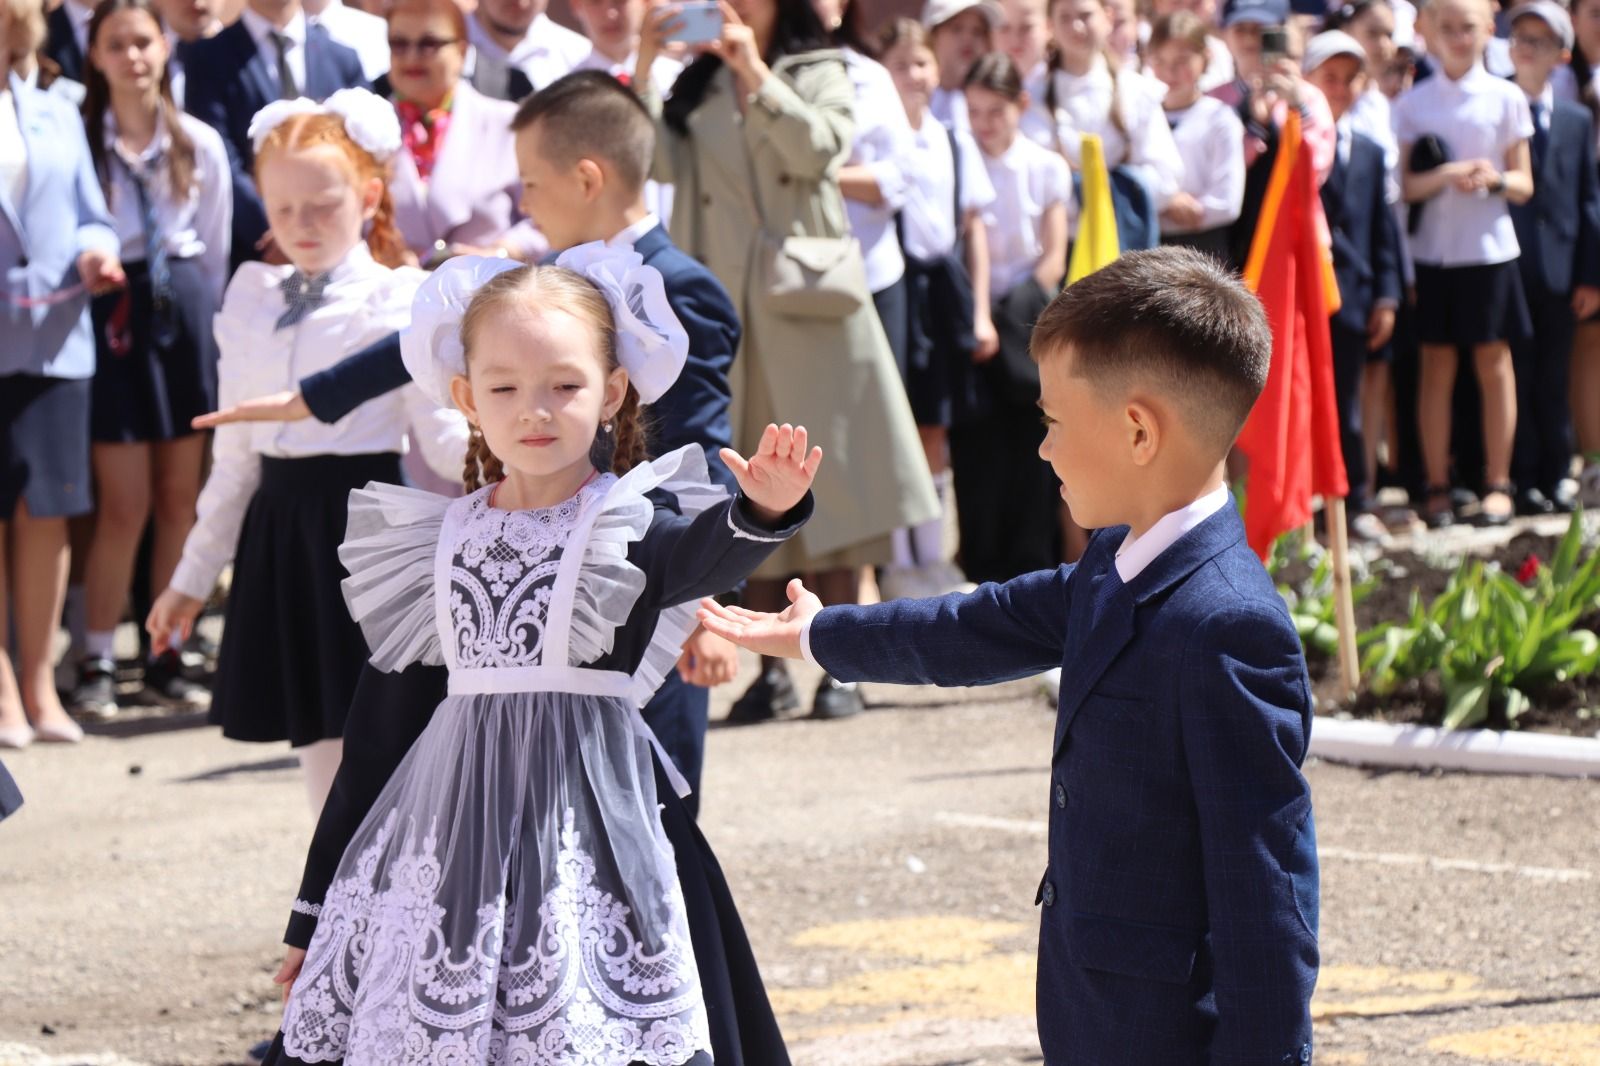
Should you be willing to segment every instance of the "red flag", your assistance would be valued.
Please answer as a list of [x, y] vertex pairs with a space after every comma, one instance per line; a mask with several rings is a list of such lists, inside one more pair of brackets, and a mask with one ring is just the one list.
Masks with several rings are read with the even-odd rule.
[[1345, 497], [1349, 489], [1341, 451], [1328, 316], [1340, 306], [1310, 152], [1303, 150], [1300, 116], [1292, 109], [1284, 126], [1244, 277], [1265, 308], [1274, 339], [1268, 380], [1239, 437], [1237, 444], [1249, 461], [1244, 517], [1249, 545], [1264, 559], [1276, 537], [1311, 520], [1312, 496]]

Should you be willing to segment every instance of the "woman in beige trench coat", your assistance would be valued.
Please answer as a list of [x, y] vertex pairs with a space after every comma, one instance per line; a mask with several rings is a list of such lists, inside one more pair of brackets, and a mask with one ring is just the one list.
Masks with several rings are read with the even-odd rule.
[[[676, 186], [671, 233], [677, 243], [708, 266], [732, 295], [744, 325], [743, 343], [732, 371], [734, 447], [749, 449], [770, 421], [803, 423], [828, 456], [815, 484], [816, 516], [751, 580], [745, 599], [754, 610], [782, 610], [784, 579], [807, 572], [825, 603], [855, 603], [858, 567], [888, 562], [892, 530], [934, 518], [940, 511], [911, 410], [862, 272], [858, 308], [842, 317], [793, 317], [769, 308], [761, 262], [772, 237], [847, 237], [848, 225], [836, 174], [851, 152], [853, 87], [841, 53], [826, 47], [826, 34], [808, 0], [738, 0], [723, 4], [723, 36], [681, 74], [668, 104], [655, 95], [648, 75], [632, 80], [658, 121], [654, 178]], [[757, 721], [799, 704], [781, 660], [768, 660], [757, 683], [734, 705], [734, 720]], [[812, 711], [822, 717], [840, 717], [861, 709], [854, 689], [825, 678]], [[646, 73], [675, 21], [670, 4], [653, 13], [643, 35], [638, 64]]]

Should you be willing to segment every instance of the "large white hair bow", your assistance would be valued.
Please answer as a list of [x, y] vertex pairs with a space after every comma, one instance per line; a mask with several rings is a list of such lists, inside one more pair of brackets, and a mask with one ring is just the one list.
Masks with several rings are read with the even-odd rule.
[[271, 102], [253, 116], [248, 131], [253, 150], [259, 152], [266, 138], [275, 128], [294, 116], [304, 114], [334, 114], [340, 117], [347, 133], [355, 143], [382, 163], [387, 163], [401, 147], [402, 136], [394, 105], [365, 89], [353, 88], [336, 91], [321, 104], [304, 97]]
[[[635, 252], [595, 242], [569, 249], [555, 263], [583, 275], [606, 297], [616, 328], [618, 358], [644, 403], [655, 403], [677, 379], [687, 358], [688, 337], [667, 300], [662, 276]], [[460, 332], [461, 319], [476, 292], [495, 275], [522, 265], [506, 258], [459, 256], [444, 262], [419, 288], [413, 300], [411, 322], [401, 335], [402, 360], [414, 381], [438, 404], [451, 406], [449, 387], [453, 377], [467, 372]]]
[[676, 382], [687, 359], [688, 337], [667, 299], [661, 273], [643, 262], [642, 256], [630, 248], [611, 247], [599, 241], [573, 247], [559, 255], [555, 264], [581, 274], [599, 289], [610, 304], [616, 328], [618, 358], [643, 403], [655, 403]]

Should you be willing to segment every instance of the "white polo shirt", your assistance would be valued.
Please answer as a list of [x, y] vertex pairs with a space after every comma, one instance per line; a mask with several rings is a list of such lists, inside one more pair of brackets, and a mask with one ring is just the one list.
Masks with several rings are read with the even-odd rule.
[[[1514, 83], [1494, 77], [1480, 63], [1458, 80], [1452, 80], [1441, 70], [1403, 94], [1394, 104], [1393, 122], [1404, 166], [1415, 142], [1429, 134], [1439, 137], [1453, 161], [1486, 159], [1503, 171], [1507, 152], [1519, 141], [1532, 137], [1533, 125], [1526, 97]], [[1425, 203], [1420, 226], [1408, 241], [1413, 260], [1419, 264], [1444, 267], [1496, 264], [1515, 260], [1521, 252], [1504, 196], [1482, 196], [1448, 187]]]

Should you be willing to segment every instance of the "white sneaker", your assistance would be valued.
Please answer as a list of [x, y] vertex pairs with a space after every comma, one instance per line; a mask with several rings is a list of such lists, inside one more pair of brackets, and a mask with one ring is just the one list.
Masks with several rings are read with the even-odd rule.
[[1049, 697], [1051, 704], [1055, 705], [1059, 703], [1062, 678], [1062, 669], [1058, 667], [1046, 671], [1037, 677], [1045, 694]]

